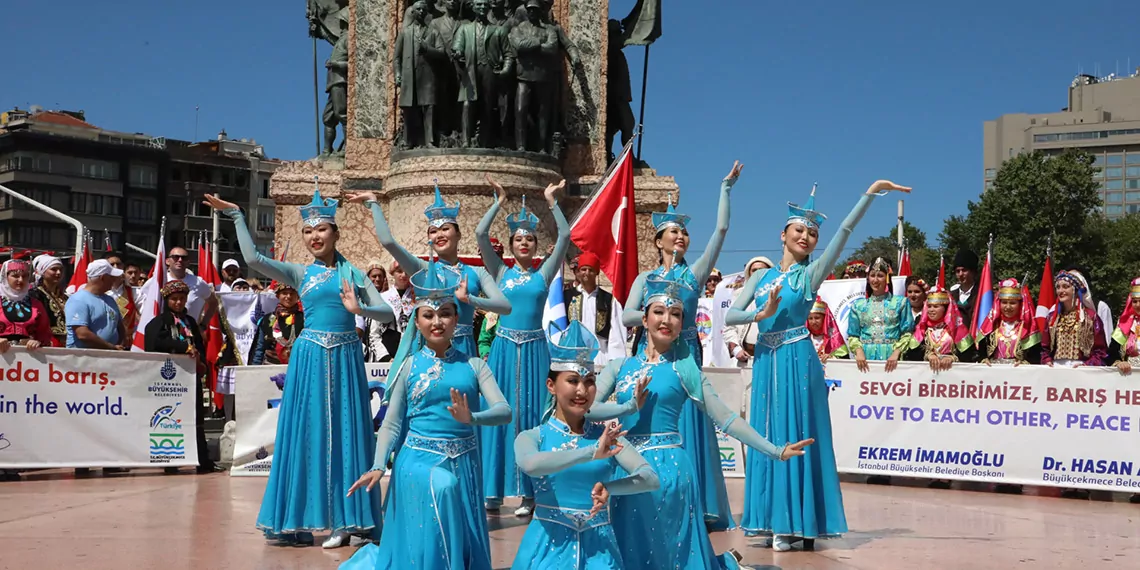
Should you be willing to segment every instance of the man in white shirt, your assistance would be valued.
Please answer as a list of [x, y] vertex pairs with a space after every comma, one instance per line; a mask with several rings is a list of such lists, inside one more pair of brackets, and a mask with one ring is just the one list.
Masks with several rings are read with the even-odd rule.
[[234, 281], [238, 279], [242, 278], [242, 274], [240, 265], [238, 261], [231, 258], [222, 263], [222, 278], [223, 282], [218, 288], [219, 293], [231, 292]]
[[599, 257], [591, 253], [585, 252], [578, 257], [578, 266], [575, 273], [578, 282], [577, 286], [564, 290], [564, 297], [567, 307], [567, 318], [571, 321], [580, 321], [585, 328], [594, 332], [598, 339], [600, 350], [595, 360], [595, 364], [603, 366], [613, 359], [626, 356], [626, 348], [625, 341], [627, 332], [621, 321], [622, 306], [610, 293], [596, 286], [600, 263]]
[[[757, 338], [757, 328], [752, 321], [744, 325], [724, 326], [722, 331], [723, 339], [736, 366], [742, 368], [750, 367]], [[734, 289], [732, 296], [732, 303], [736, 301], [744, 284], [753, 273], [760, 269], [770, 269], [773, 265], [769, 258], [762, 256], [758, 256], [749, 260], [744, 271], [736, 282], [728, 286]], [[756, 307], [751, 303], [748, 308], [750, 310]]]
[[[186, 249], [179, 247], [174, 247], [168, 253], [165, 261], [167, 269], [167, 280], [178, 280], [186, 284], [190, 288], [186, 306], [187, 313], [196, 319], [197, 323], [209, 323], [217, 309], [217, 301], [211, 286], [201, 279], [187, 270], [189, 255]], [[149, 279], [142, 290], [147, 292], [150, 281]]]

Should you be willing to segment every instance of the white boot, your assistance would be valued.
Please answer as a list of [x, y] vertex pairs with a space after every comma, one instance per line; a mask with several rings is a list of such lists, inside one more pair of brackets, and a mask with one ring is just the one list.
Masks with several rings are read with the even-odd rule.
[[524, 498], [520, 507], [514, 511], [515, 516], [520, 517], [532, 516], [534, 509], [534, 498]]
[[333, 549], [348, 545], [351, 539], [351, 534], [344, 530], [335, 530], [327, 540], [322, 543], [322, 549]]
[[776, 551], [781, 552], [786, 552], [792, 550], [794, 544], [803, 540], [801, 537], [786, 535], [777, 535], [773, 537], [772, 549]]

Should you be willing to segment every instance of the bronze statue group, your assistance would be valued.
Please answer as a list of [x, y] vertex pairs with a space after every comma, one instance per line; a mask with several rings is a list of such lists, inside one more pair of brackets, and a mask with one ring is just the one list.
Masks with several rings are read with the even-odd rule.
[[[389, 321], [394, 313], [366, 277], [337, 252], [336, 202], [314, 194], [312, 202], [300, 208], [304, 241], [314, 260], [306, 265], [272, 260], [256, 250], [237, 207], [212, 196], [207, 203], [233, 218], [248, 266], [296, 288], [306, 308], [306, 328], [294, 342], [278, 424], [274, 459], [256, 526], [277, 544], [314, 544], [313, 532], [329, 532], [324, 548], [347, 546], [352, 536], [371, 538], [341, 568], [491, 569], [486, 510], [498, 510], [504, 497], [522, 497], [519, 514], [532, 517], [512, 568], [738, 568], [739, 554], [713, 552], [707, 529], [735, 527], [720, 471], [714, 426], [748, 446], [742, 528], [751, 536], [768, 536], [775, 551], [812, 547], [815, 539], [838, 536], [847, 531], [834, 455], [823, 370], [807, 323], [818, 290], [855, 226], [877, 195], [910, 189], [878, 180], [863, 194], [822, 255], [811, 261], [825, 217], [815, 209], [814, 196], [802, 206], [791, 204], [783, 235], [784, 255], [775, 268], [754, 271], [727, 317], [728, 324], [751, 322], [759, 328], [748, 420], [724, 405], [700, 369], [701, 349], [695, 330], [695, 308], [728, 229], [730, 193], [742, 170], [738, 162], [722, 183], [716, 229], [702, 254], [690, 264], [687, 218], [672, 207], [653, 216], [661, 264], [636, 279], [622, 321], [645, 328], [644, 338], [632, 353], [596, 372], [597, 337], [575, 322], [562, 331], [543, 331], [541, 321], [547, 290], [568, 246], [569, 228], [551, 185], [544, 194], [558, 229], [553, 256], [535, 269], [539, 218], [525, 207], [507, 218], [514, 264], [507, 266], [492, 249], [488, 231], [506, 196], [495, 183], [499, 198], [475, 230], [484, 267], [470, 267], [458, 259], [460, 204], [447, 204], [439, 193], [425, 212], [430, 260], [420, 260], [393, 239], [383, 212], [371, 192], [347, 194], [348, 201], [371, 208], [379, 242], [412, 276], [416, 307], [392, 364], [386, 392], [387, 412], [378, 434], [373, 433], [363, 355], [354, 328], [354, 315]], [[488, 360], [478, 358], [471, 325], [477, 307], [501, 315]], [[379, 487], [388, 474], [383, 504]]]

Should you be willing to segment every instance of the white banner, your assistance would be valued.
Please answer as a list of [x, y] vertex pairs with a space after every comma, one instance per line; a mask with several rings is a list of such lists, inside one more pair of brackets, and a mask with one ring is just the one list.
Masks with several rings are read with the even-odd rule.
[[[740, 368], [711, 368], [705, 367], [703, 371], [709, 379], [714, 389], [729, 409], [742, 415], [745, 378]], [[726, 435], [717, 428], [716, 432], [719, 446], [722, 471], [726, 477], [743, 478], [745, 475], [742, 444], [737, 440]], [[751, 375], [751, 369], [743, 371]]]
[[1140, 386], [1135, 375], [1126, 377], [1109, 368], [1055, 368], [1032, 366], [957, 364], [949, 371], [933, 376], [926, 363], [900, 363], [895, 373], [885, 373], [881, 364], [872, 364], [872, 372], [861, 374], [853, 362], [832, 360], [827, 365], [835, 453], [840, 472], [1109, 490], [1140, 493]]
[[[816, 296], [827, 303], [834, 319], [842, 335], [846, 339], [848, 327], [848, 318], [853, 301], [865, 297], [866, 279], [835, 279], [824, 281]], [[892, 282], [892, 292], [896, 295], [905, 295], [905, 285], [906, 277], [893, 277]]]
[[[271, 467], [278, 417], [278, 409], [283, 389], [277, 385], [283, 383], [287, 365], [271, 366], [247, 366], [234, 368], [236, 394], [235, 399], [237, 433], [233, 463], [230, 472], [231, 476], [268, 476]], [[389, 363], [366, 363], [369, 385], [386, 383]], [[380, 410], [380, 394], [372, 394], [372, 412], [374, 416]]]
[[134, 352], [60, 349], [43, 349], [30, 353], [22, 348], [12, 348], [0, 357], [0, 468], [15, 469], [77, 467], [160, 467], [197, 465], [194, 404], [195, 366], [190, 357]]
[[240, 363], [246, 364], [257, 333], [257, 324], [263, 316], [276, 310], [277, 300], [275, 293], [271, 292], [228, 292], [217, 294], [222, 308], [235, 341], [235, 347]]

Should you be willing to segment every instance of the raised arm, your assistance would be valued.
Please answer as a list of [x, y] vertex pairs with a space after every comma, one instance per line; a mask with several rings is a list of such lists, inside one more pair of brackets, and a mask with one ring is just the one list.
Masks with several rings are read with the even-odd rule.
[[834, 267], [848, 240], [854, 228], [866, 212], [874, 198], [892, 190], [909, 193], [911, 188], [898, 185], [886, 180], [878, 180], [870, 186], [853, 209], [844, 220], [824, 252], [820, 257], [809, 264], [808, 271], [808, 277], [810, 284], [810, 290], [815, 293]]
[[387, 410], [381, 426], [377, 434], [373, 471], [384, 471], [387, 464], [387, 459], [400, 434], [405, 414], [407, 377], [410, 366], [405, 366], [398, 374], [396, 379], [389, 383], [390, 393]]
[[240, 210], [235, 204], [224, 201], [214, 195], [206, 195], [204, 202], [220, 212], [229, 216], [234, 222], [236, 234], [241, 252], [247, 265], [252, 269], [299, 290], [305, 269], [302, 265], [278, 261], [263, 255], [259, 252], [249, 232], [247, 224]]
[[506, 266], [496, 253], [490, 240], [490, 227], [500, 211], [505, 200], [505, 190], [487, 174], [485, 179], [495, 190], [496, 198], [477, 226], [475, 232], [477, 245], [485, 268], [490, 276], [497, 282], [502, 279]]
[[758, 284], [768, 270], [764, 269], [759, 269], [752, 274], [742, 286], [735, 300], [725, 315], [725, 326], [745, 325], [754, 322], [760, 307], [748, 310], [753, 301]]
[[543, 263], [540, 269], [541, 274], [545, 283], [550, 284], [554, 276], [564, 264], [564, 259], [570, 243], [570, 226], [557, 202], [551, 199], [549, 201], [556, 227], [557, 235], [553, 250]]
[[746, 445], [773, 459], [779, 460], [783, 451], [783, 447], [778, 448], [753, 429], [746, 421], [736, 421], [740, 416], [729, 409], [718, 396], [707, 377], [702, 372], [702, 392], [701, 399], [696, 401], [697, 406], [725, 433], [737, 439]]
[[475, 308], [499, 314], [500, 316], [509, 315], [512, 309], [509, 301], [502, 292], [496, 280], [483, 268], [474, 268], [479, 279], [481, 289], [483, 296], [470, 296], [467, 301], [471, 305]]
[[633, 414], [639, 409], [636, 395], [623, 404], [606, 402], [614, 392], [617, 382], [617, 376], [626, 359], [624, 357], [610, 361], [596, 379], [596, 395], [594, 403], [585, 416], [588, 421], [602, 422]]
[[394, 322], [395, 318], [394, 310], [377, 290], [371, 282], [368, 282], [363, 285], [358, 285], [357, 288], [360, 293], [362, 298], [362, 302], [360, 307], [362, 311], [362, 316], [381, 322], [387, 323]]
[[491, 426], [504, 425], [510, 422], [512, 418], [512, 410], [502, 394], [492, 373], [486, 363], [478, 357], [469, 358], [469, 363], [475, 372], [480, 392], [487, 405], [487, 409], [472, 413], [472, 425], [483, 426]]
[[614, 458], [624, 471], [631, 474], [623, 478], [603, 483], [611, 496], [627, 495], [653, 491], [660, 487], [660, 481], [657, 474], [646, 461], [624, 437], [617, 440], [623, 448]]
[[569, 468], [593, 460], [597, 449], [596, 444], [574, 449], [559, 451], [539, 451], [540, 428], [536, 427], [519, 434], [514, 443], [516, 462], [520, 470], [532, 477], [543, 477]]
[[644, 312], [641, 308], [646, 276], [649, 272], [642, 272], [637, 276], [630, 289], [622, 315], [622, 322], [625, 327], [633, 328], [641, 325], [644, 316]]
[[742, 165], [736, 161], [730, 174], [722, 181], [721, 185], [716, 226], [703, 253], [695, 262], [689, 266], [694, 275], [702, 288], [718, 258], [729, 228], [730, 214], [730, 190], [739, 178]]
[[350, 201], [363, 201], [372, 213], [375, 233], [379, 242], [393, 257], [396, 262], [410, 275], [427, 268], [427, 261], [421, 260], [396, 241], [391, 232], [383, 212], [379, 204], [371, 193], [363, 193], [359, 195], [350, 195]]

